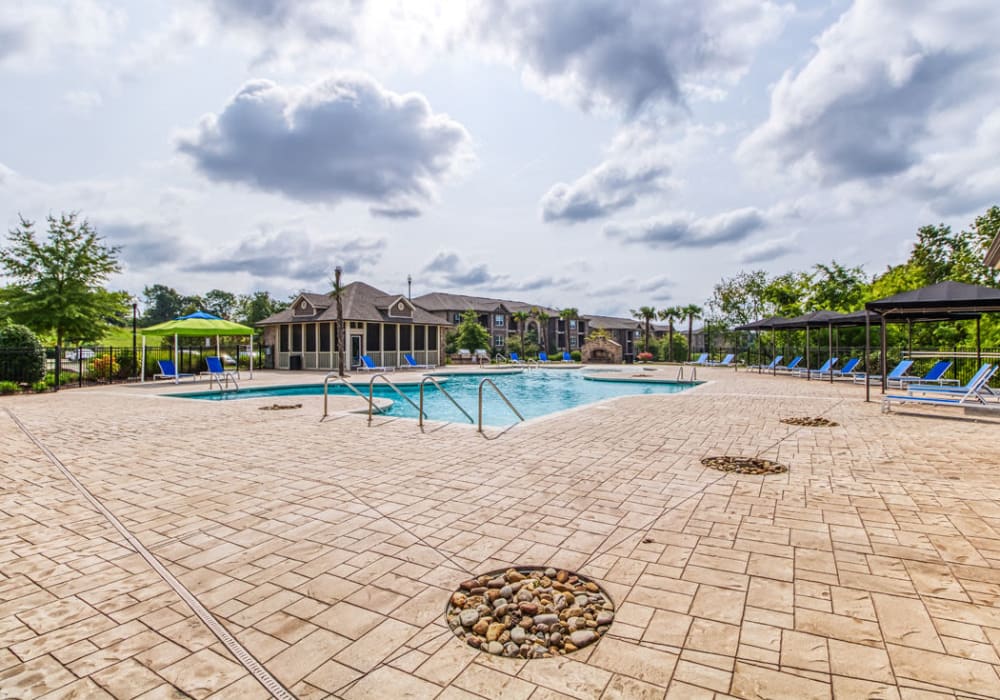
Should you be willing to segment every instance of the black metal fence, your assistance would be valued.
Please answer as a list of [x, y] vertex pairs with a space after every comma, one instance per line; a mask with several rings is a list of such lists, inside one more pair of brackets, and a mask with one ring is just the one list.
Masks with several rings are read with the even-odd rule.
[[[57, 351], [55, 347], [44, 347], [46, 383], [50, 386], [81, 386], [102, 383], [124, 383], [138, 380], [143, 374], [141, 346], [134, 355], [131, 347], [90, 345], [79, 347], [62, 347], [61, 364], [62, 375], [57, 383], [55, 376]], [[215, 345], [206, 345], [180, 345], [177, 355], [177, 371], [181, 373], [197, 373], [207, 371], [205, 357], [220, 356], [226, 369], [248, 369], [250, 365], [250, 352], [246, 345], [223, 345], [217, 350]], [[23, 384], [32, 384], [38, 380], [37, 376], [31, 376], [23, 359], [30, 349], [0, 348], [0, 380]], [[174, 361], [174, 346], [156, 345], [145, 348], [145, 377], [148, 381], [156, 374], [161, 373], [159, 361]], [[270, 356], [269, 348], [255, 345], [253, 351], [253, 367], [262, 369]]]

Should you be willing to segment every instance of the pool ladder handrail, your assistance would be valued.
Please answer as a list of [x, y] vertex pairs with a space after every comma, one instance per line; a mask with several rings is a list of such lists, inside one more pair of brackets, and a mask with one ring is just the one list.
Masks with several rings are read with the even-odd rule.
[[371, 415], [371, 399], [367, 397], [358, 389], [352, 384], [348, 382], [346, 377], [340, 377], [338, 370], [327, 374], [324, 379], [323, 399], [323, 418], [328, 417], [328, 389], [331, 378], [336, 382], [342, 382], [348, 389], [361, 398], [369, 402], [369, 415]]
[[369, 391], [368, 400], [369, 404], [368, 417], [369, 426], [372, 421], [373, 409], [374, 405], [373, 400], [373, 391], [375, 381], [381, 378], [394, 392], [406, 401], [415, 409], [418, 411], [418, 416], [423, 416], [422, 408], [418, 406], [410, 397], [403, 393], [395, 383], [384, 373], [380, 373], [371, 377], [369, 384]]
[[454, 398], [442, 385], [434, 376], [424, 376], [420, 383], [419, 392], [418, 426], [422, 428], [425, 414], [423, 409], [424, 405], [424, 399], [425, 383], [429, 381], [433, 383], [444, 396], [449, 399], [454, 406], [468, 419], [470, 423], [476, 423], [472, 417]]
[[522, 415], [499, 388], [490, 378], [485, 378], [479, 383], [478, 392], [478, 432], [483, 433], [483, 391], [484, 387], [487, 383], [493, 388], [514, 414], [518, 417], [521, 422], [526, 421]]
[[[225, 392], [230, 391], [229, 384], [231, 379], [235, 387], [232, 391], [239, 392], [239, 385], [235, 376], [230, 372], [225, 372], [222, 378], [220, 378], [216, 375], [211, 375], [209, 381], [209, 390], [211, 390], [214, 382], [218, 382], [220, 394], [224, 394]], [[223, 378], [225, 381], [225, 387], [223, 384]]]
[[[682, 365], [678, 371], [677, 377], [677, 381], [681, 382], [684, 381], [684, 369]], [[697, 368], [692, 366], [691, 371], [691, 376], [690, 381], [692, 382], [697, 381]]]

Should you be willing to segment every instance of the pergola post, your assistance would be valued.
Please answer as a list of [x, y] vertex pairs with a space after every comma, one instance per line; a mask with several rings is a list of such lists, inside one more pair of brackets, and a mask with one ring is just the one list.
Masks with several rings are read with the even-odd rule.
[[871, 373], [870, 350], [870, 316], [867, 312], [865, 315], [865, 356], [864, 360], [865, 378], [865, 401], [870, 403], [870, 377]]

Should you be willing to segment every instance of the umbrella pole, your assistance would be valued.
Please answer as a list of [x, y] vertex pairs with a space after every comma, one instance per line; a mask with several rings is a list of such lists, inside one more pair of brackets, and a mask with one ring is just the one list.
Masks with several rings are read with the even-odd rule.
[[146, 337], [144, 334], [142, 337], [142, 362], [141, 366], [140, 379], [141, 383], [144, 383], [145, 379], [145, 370], [146, 348]]
[[174, 360], [175, 375], [174, 380], [175, 384], [179, 383], [179, 347], [178, 334], [175, 333]]

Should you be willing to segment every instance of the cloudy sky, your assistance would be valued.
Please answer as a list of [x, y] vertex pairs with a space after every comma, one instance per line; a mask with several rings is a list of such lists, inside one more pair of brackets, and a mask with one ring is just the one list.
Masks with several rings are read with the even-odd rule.
[[636, 306], [703, 303], [719, 278], [758, 267], [777, 273], [835, 259], [874, 272], [904, 259], [918, 225], [943, 222], [962, 227], [1000, 198], [1000, 17], [993, 0], [775, 0], [668, 0], [545, 2], [490, 0], [480, 2], [363, 0], [5, 0], [0, 7], [0, 205], [5, 227], [74, 209], [90, 220], [110, 243], [122, 246], [124, 272], [114, 285], [135, 292], [158, 282], [185, 292], [269, 290], [277, 296], [328, 289], [333, 267], [391, 292], [405, 292], [407, 274], [413, 277], [413, 294], [451, 290], [619, 315]]

